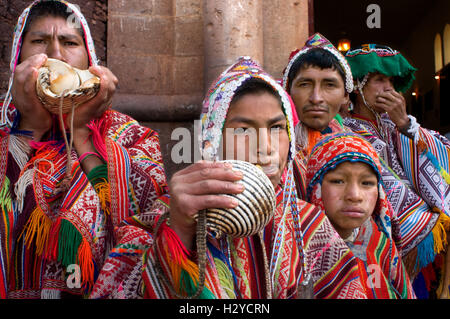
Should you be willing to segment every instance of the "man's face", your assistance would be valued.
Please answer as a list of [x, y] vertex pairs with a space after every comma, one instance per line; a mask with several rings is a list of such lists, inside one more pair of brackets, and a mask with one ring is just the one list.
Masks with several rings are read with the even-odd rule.
[[278, 185], [287, 162], [289, 150], [289, 139], [287, 129], [286, 118], [281, 108], [280, 102], [276, 97], [269, 93], [264, 92], [259, 94], [248, 94], [243, 96], [237, 101], [231, 104], [226, 119], [223, 130], [223, 159], [233, 159], [242, 160], [260, 165], [265, 174], [269, 177], [274, 187]]
[[[393, 83], [393, 78], [379, 73], [374, 73], [369, 75], [367, 82], [363, 88], [364, 97], [368, 105], [374, 108], [374, 110], [381, 113], [386, 111], [376, 106], [376, 102], [378, 94], [386, 92], [395, 91]], [[359, 92], [357, 92], [357, 103], [363, 103]]]
[[322, 200], [326, 214], [338, 233], [344, 238], [350, 236], [353, 229], [360, 227], [371, 215], [375, 209], [378, 198], [378, 182], [376, 174], [369, 165], [361, 162], [343, 162], [334, 169], [325, 174], [323, 179], [321, 188]]
[[347, 104], [349, 100], [349, 96], [345, 89], [344, 81], [338, 71], [330, 68], [324, 69], [313, 66], [300, 69], [291, 84], [290, 93], [296, 108], [300, 121], [310, 128], [321, 131], [328, 127], [329, 123], [339, 111], [342, 105]]
[[64, 18], [60, 17], [46, 16], [34, 21], [24, 37], [19, 62], [22, 62], [31, 56], [43, 53], [49, 57], [63, 61], [74, 67], [81, 69], [87, 69], [89, 66], [89, 60], [86, 48], [83, 39], [78, 29], [71, 26]]

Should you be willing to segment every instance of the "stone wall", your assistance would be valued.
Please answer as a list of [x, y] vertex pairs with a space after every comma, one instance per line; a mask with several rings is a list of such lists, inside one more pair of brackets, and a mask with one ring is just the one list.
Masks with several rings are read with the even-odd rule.
[[[2, 35], [0, 38], [0, 98], [6, 93], [9, 79], [9, 65], [11, 53], [12, 35], [17, 19], [22, 12], [33, 1], [27, 0], [0, 0], [0, 34]], [[90, 26], [92, 35], [94, 39], [96, 47], [96, 51], [101, 64], [106, 65], [107, 38], [106, 37], [107, 13], [107, 0], [72, 0], [71, 2], [79, 5]]]

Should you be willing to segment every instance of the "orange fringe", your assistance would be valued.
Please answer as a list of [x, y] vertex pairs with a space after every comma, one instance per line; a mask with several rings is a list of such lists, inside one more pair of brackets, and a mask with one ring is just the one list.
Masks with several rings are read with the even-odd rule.
[[433, 228], [432, 230], [434, 242], [434, 250], [436, 254], [438, 254], [446, 249], [447, 241], [447, 234], [450, 230], [450, 217], [448, 217], [445, 213], [441, 212], [437, 222]]
[[38, 205], [31, 214], [29, 219], [26, 224], [19, 238], [25, 233], [24, 242], [29, 250], [34, 239], [35, 240], [36, 246], [36, 255], [41, 256], [44, 250], [45, 246], [48, 241], [50, 230], [52, 226], [52, 222], [50, 218], [45, 214]]
[[87, 240], [84, 237], [78, 249], [77, 255], [78, 253], [77, 260], [79, 266], [80, 266], [83, 285], [84, 286], [92, 287], [94, 282], [94, 266], [92, 258], [92, 251], [90, 246]]
[[96, 183], [95, 185], [95, 189], [98, 195], [100, 202], [101, 207], [104, 212], [108, 215], [110, 215], [110, 206], [111, 200], [109, 183], [105, 182]]
[[308, 157], [310, 153], [311, 154], [312, 149], [321, 138], [322, 136], [320, 132], [320, 131], [315, 130], [311, 129], [308, 128], [308, 140], [307, 151]]

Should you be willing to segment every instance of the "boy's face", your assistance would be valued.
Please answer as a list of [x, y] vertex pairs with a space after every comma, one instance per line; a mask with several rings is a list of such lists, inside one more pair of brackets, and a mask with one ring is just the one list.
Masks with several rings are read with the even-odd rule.
[[302, 123], [313, 129], [321, 131], [328, 127], [328, 124], [339, 111], [342, 105], [346, 105], [349, 100], [349, 96], [345, 89], [344, 81], [338, 71], [330, 68], [326, 69], [322, 69], [314, 66], [307, 66], [299, 70], [292, 82], [290, 90], [290, 94], [295, 105], [298, 116]]
[[334, 169], [325, 174], [322, 183], [321, 192], [322, 200], [326, 214], [335, 228], [342, 238], [346, 238], [351, 235], [353, 229], [360, 227], [371, 215], [375, 209], [378, 198], [378, 183], [376, 174], [369, 165], [361, 162], [343, 162]]
[[224, 152], [222, 158], [225, 159], [231, 159], [242, 160], [260, 165], [264, 172], [270, 179], [274, 187], [278, 185], [287, 162], [289, 150], [289, 140], [286, 119], [281, 107], [280, 102], [276, 97], [267, 92], [252, 94], [246, 94], [230, 106], [224, 126], [222, 143]]
[[82, 36], [77, 28], [72, 27], [65, 19], [61, 17], [45, 16], [33, 22], [23, 39], [19, 63], [34, 55], [44, 53], [49, 57], [63, 61], [74, 67], [81, 69], [87, 69], [89, 66], [89, 60], [86, 48]]

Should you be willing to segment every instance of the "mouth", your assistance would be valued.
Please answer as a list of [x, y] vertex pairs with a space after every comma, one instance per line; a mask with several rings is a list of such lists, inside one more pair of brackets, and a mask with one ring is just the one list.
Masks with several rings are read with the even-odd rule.
[[304, 107], [303, 113], [314, 114], [321, 114], [328, 113], [328, 109], [319, 107], [306, 107], [305, 109]]
[[259, 166], [265, 174], [266, 176], [271, 177], [277, 174], [278, 170], [278, 166], [273, 164], [271, 165], [269, 165]]
[[345, 208], [347, 209], [343, 209], [341, 212], [342, 215], [353, 218], [360, 218], [364, 217], [365, 213], [365, 212], [360, 209], [356, 208]]

